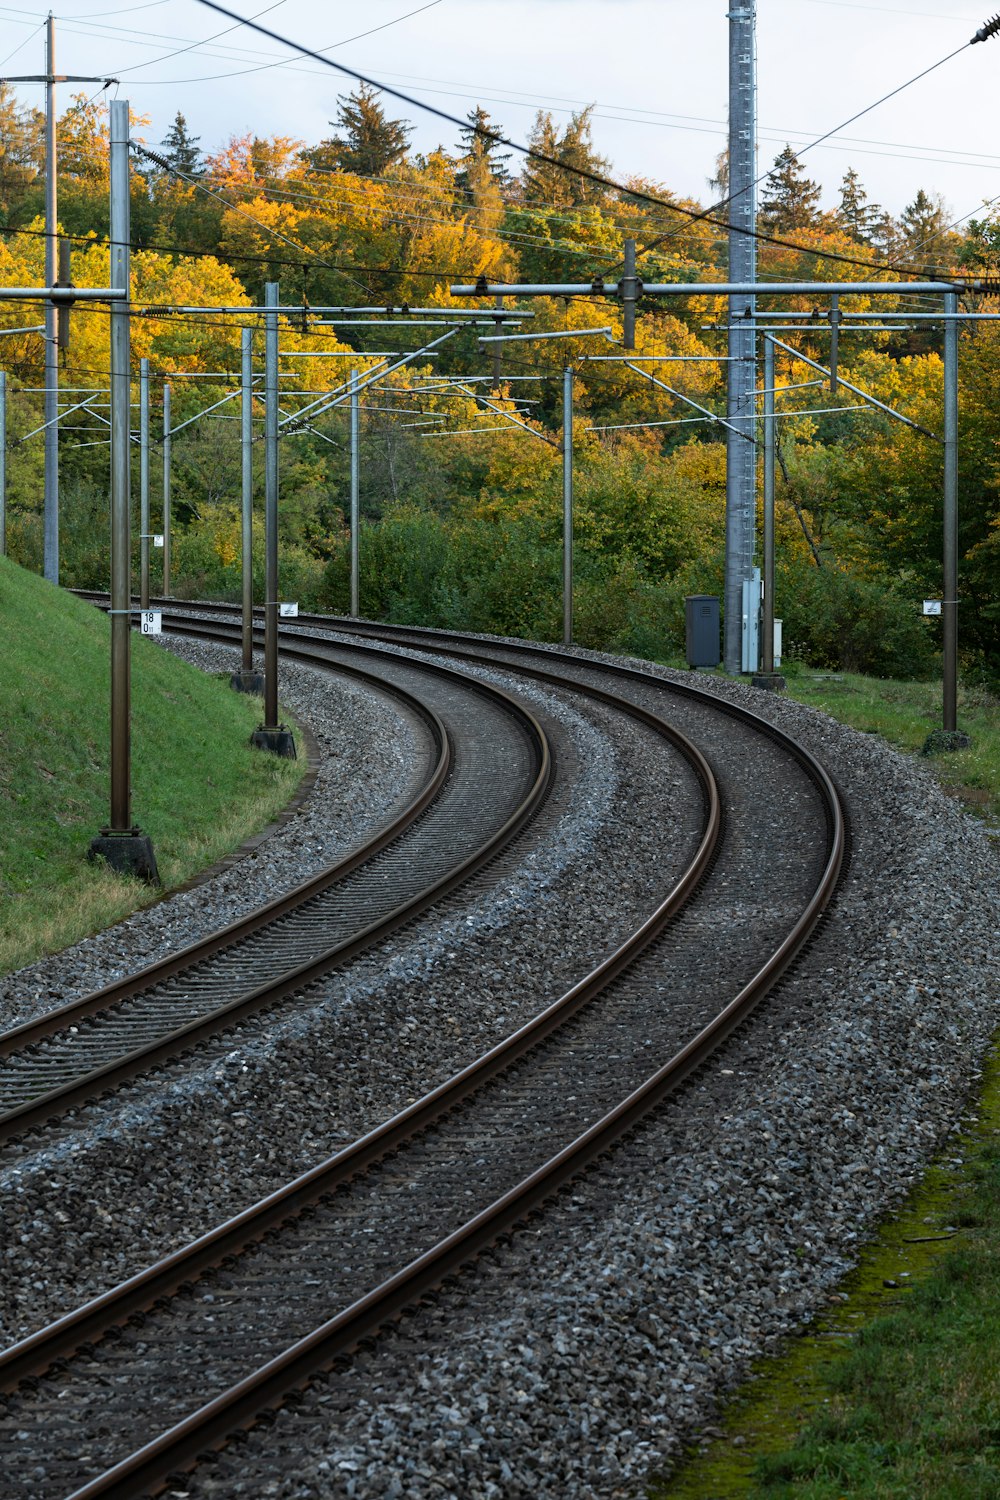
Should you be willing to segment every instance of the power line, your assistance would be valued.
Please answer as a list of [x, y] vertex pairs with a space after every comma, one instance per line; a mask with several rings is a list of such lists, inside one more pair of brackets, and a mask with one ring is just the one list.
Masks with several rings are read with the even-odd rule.
[[[884, 103], [946, 63], [973, 44], [973, 39], [895, 88], [862, 110], [857, 112], [839, 125], [832, 128], [809, 143], [798, 152], [798, 157], [825, 142], [855, 121]], [[637, 255], [643, 254], [674, 237], [675, 231], [637, 249]], [[733, 194], [706, 210], [705, 217], [709, 217], [733, 201]], [[749, 187], [756, 187], [770, 176], [769, 172], [760, 175]], [[874, 264], [857, 260], [856, 264]], [[210, 3], [210, 0], [201, 0], [201, 3]]]
[[[651, 204], [682, 216], [691, 222], [706, 221], [757, 240], [806, 253], [811, 251], [793, 242], [714, 218], [714, 209], [699, 212], [684, 209], [652, 194], [630, 187], [591, 169], [572, 166], [532, 147], [528, 147], [495, 131], [482, 130], [481, 137], [509, 147], [525, 157], [626, 196], [634, 200]], [[214, 0], [197, 0], [203, 5], [258, 32], [366, 85], [462, 128], [468, 123], [436, 107], [362, 74], [359, 70], [329, 58], [262, 25], [257, 21], [242, 17]], [[867, 268], [898, 272], [898, 267], [887, 264], [881, 266], [868, 260], [827, 252], [825, 259]], [[949, 56], [954, 56], [972, 43], [968, 43]], [[946, 57], [932, 67], [938, 67], [950, 59]]]

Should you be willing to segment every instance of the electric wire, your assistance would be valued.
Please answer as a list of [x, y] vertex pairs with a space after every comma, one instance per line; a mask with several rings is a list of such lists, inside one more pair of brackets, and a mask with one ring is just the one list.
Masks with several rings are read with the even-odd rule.
[[[804, 247], [778, 237], [716, 219], [713, 210], [698, 212], [685, 209], [637, 188], [630, 188], [603, 174], [578, 166], [574, 167], [532, 147], [525, 146], [496, 131], [483, 130], [482, 136], [512, 149], [525, 157], [639, 201], [650, 203], [681, 215], [691, 223], [705, 220], [762, 242], [802, 251]], [[447, 112], [369, 77], [355, 68], [327, 57], [262, 25], [258, 21], [242, 17], [214, 0], [197, 0], [200, 4], [248, 27], [321, 63], [325, 66], [354, 78], [371, 88], [379, 90], [462, 128], [465, 123]], [[891, 265], [882, 265], [829, 251], [824, 258], [870, 269], [899, 270]], [[922, 77], [948, 61], [972, 43], [968, 43], [917, 76]], [[913, 78], [884, 97], [889, 98], [917, 80]]]
[[31, 33], [0, 62], [0, 68], [4, 67], [13, 57], [32, 41], [42, 31], [46, 24], [44, 20]]
[[[897, 95], [968, 49], [974, 42], [969, 41], [902, 84], [818, 137], [795, 154], [799, 157], [823, 143], [857, 120]], [[636, 256], [646, 254], [674, 237], [677, 231], [673, 231], [641, 247], [636, 246]], [[713, 217], [717, 212], [733, 202], [736, 195], [731, 194], [705, 211], [705, 217]], [[769, 171], [758, 176], [744, 191], [749, 191], [768, 179], [771, 175]], [[200, 3], [210, 3], [210, 0], [200, 0]], [[857, 264], [872, 264], [860, 260]], [[739, 227], [730, 225], [731, 230]]]

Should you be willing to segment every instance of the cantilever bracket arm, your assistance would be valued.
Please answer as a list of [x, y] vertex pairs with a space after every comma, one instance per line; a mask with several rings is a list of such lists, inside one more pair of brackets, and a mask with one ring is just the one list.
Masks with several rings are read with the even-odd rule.
[[544, 434], [539, 432], [518, 419], [502, 408], [493, 404], [485, 397], [460, 385], [458, 388], [495, 414], [505, 418], [509, 422], [521, 428], [537, 439], [551, 446], [561, 449], [561, 444]]
[[[939, 443], [943, 443], [944, 439], [938, 434], [916, 422], [846, 380], [838, 372], [837, 383], [861, 398], [866, 403], [905, 425]], [[830, 370], [773, 335], [769, 335], [775, 346], [780, 348], [798, 360], [827, 376], [831, 374]]]
[[749, 443], [756, 445], [756, 439], [751, 435], [742, 431], [724, 418], [713, 412], [685, 394], [677, 390], [626, 359], [624, 366], [638, 374], [651, 383], [678, 398], [716, 423], [724, 427]]

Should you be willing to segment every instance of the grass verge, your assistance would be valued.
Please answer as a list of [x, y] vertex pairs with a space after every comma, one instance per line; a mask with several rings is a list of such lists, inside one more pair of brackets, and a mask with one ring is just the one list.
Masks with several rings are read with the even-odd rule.
[[[156, 899], [160, 892], [86, 861], [89, 842], [109, 817], [109, 621], [100, 612], [0, 558], [0, 658], [5, 663], [0, 692], [0, 971], [6, 973], [105, 927]], [[290, 798], [305, 771], [305, 760], [290, 762], [249, 748], [249, 736], [260, 721], [260, 704], [170, 655], [151, 641], [132, 636], [132, 750], [133, 818], [152, 839], [164, 887], [176, 886], [227, 853], [273, 819]]]
[[[929, 733], [941, 727], [941, 683], [885, 680], [844, 673], [818, 673], [803, 669], [785, 672], [788, 695], [829, 713], [832, 717], [860, 731], [881, 735], [887, 742], [904, 751], [920, 752]], [[930, 756], [928, 760], [945, 790], [994, 824], [1000, 824], [1000, 700], [982, 689], [959, 687], [957, 707], [958, 726], [972, 737], [971, 749]]]
[[779, 1360], [763, 1361], [723, 1415], [724, 1436], [707, 1444], [674, 1478], [649, 1489], [655, 1500], [953, 1500], [994, 1500], [1000, 1493], [1000, 1053], [995, 1051], [987, 1065], [981, 1104], [963, 1132], [931, 1166], [900, 1212], [867, 1249], [826, 1313]]
[[[997, 1048], [986, 1065], [980, 1100], [961, 1138], [950, 1141], [898, 1214], [885, 1224], [820, 1318], [777, 1359], [762, 1360], [721, 1416], [676, 1474], [648, 1489], [655, 1500], [1000, 1500], [1000, 1053]], [[919, 753], [929, 733], [940, 726], [941, 685], [881, 680], [801, 669], [787, 675], [788, 694], [865, 733], [877, 733], [900, 750]], [[943, 787], [993, 826], [1000, 826], [1000, 702], [983, 691], [962, 689], [958, 701], [958, 725], [974, 739], [971, 749], [928, 758]]]

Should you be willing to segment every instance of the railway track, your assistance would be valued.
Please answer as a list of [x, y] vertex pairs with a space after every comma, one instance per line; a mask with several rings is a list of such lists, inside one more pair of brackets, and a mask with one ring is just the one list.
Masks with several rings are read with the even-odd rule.
[[[313, 652], [300, 645], [299, 655], [331, 670], [350, 673], [381, 691], [389, 690], [426, 729], [428, 745], [423, 785], [396, 819], [362, 849], [248, 917], [139, 973], [0, 1035], [0, 1139], [8, 1139], [139, 1074], [296, 991], [337, 963], [345, 963], [441, 898], [504, 847], [535, 813], [547, 790], [552, 769], [548, 743], [538, 722], [500, 691], [461, 676], [384, 657], [378, 673], [349, 660], [352, 650]], [[459, 741], [463, 761], [455, 763]]]
[[[17, 1392], [0, 1421], [0, 1434], [18, 1433], [17, 1457], [38, 1496], [63, 1495], [88, 1472], [96, 1476], [74, 1492], [79, 1497], [144, 1494], [382, 1327], [517, 1223], [641, 1122], [740, 1025], [798, 952], [831, 897], [844, 854], [844, 823], [834, 787], [814, 760], [748, 715], [729, 713], [724, 734], [728, 767], [721, 793], [729, 812], [722, 844], [719, 800], [705, 780], [708, 820], [689, 870], [634, 937], [535, 1021], [414, 1105], [253, 1209], [0, 1357], [0, 1379]], [[678, 695], [653, 678], [539, 651], [522, 659], [535, 681], [569, 673], [593, 691], [620, 699], [626, 684], [634, 712], [652, 717]], [[783, 816], [737, 789], [740, 759], [764, 765], [782, 786]], [[517, 651], [451, 641], [449, 649], [509, 668]], [[716, 706], [688, 693], [687, 712], [706, 732]], [[760, 867], [760, 840], [780, 838], [770, 869]], [[60, 1434], [55, 1457], [48, 1425], [54, 1419]], [[203, 1403], [192, 1411], [192, 1385]]]

